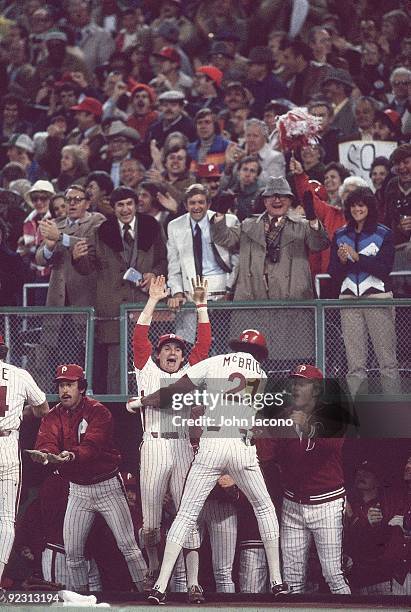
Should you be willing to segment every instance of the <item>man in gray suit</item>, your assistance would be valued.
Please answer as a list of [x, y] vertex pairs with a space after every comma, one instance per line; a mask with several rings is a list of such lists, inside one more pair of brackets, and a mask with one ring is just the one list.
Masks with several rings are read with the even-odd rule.
[[[96, 298], [96, 274], [91, 275], [86, 282], [72, 264], [72, 250], [78, 240], [90, 240], [96, 228], [106, 219], [101, 213], [88, 213], [89, 202], [84, 187], [74, 184], [65, 193], [68, 215], [65, 219], [57, 220], [44, 218], [38, 223], [43, 240], [36, 253], [36, 264], [44, 266], [51, 266], [51, 272], [46, 305], [51, 307], [68, 306], [92, 306]], [[69, 352], [72, 360], [82, 362], [83, 356], [85, 328], [84, 318], [77, 315], [69, 318], [58, 315], [51, 315], [43, 319], [40, 341], [35, 353], [36, 367], [40, 376], [44, 375], [43, 364], [53, 367], [57, 365], [63, 355], [58, 354], [60, 345], [64, 345], [64, 356], [67, 361]], [[60, 342], [60, 337], [64, 323], [64, 340]], [[67, 345], [70, 337], [72, 346]]]
[[[232, 254], [226, 249], [215, 245], [210, 236], [210, 220], [215, 213], [209, 210], [211, 203], [210, 195], [207, 188], [200, 184], [194, 184], [186, 189], [185, 200], [186, 214], [170, 222], [168, 226], [168, 283], [171, 293], [168, 304], [172, 310], [178, 310], [190, 295], [191, 279], [199, 275], [208, 281], [208, 300], [232, 299], [238, 271], [238, 254]], [[176, 333], [181, 334], [188, 341], [193, 342], [195, 332], [194, 319], [191, 312], [185, 312], [181, 324], [185, 329], [181, 329], [177, 318], [176, 324], [179, 328]], [[239, 221], [235, 215], [229, 214], [226, 217], [227, 226], [231, 227], [239, 225]]]

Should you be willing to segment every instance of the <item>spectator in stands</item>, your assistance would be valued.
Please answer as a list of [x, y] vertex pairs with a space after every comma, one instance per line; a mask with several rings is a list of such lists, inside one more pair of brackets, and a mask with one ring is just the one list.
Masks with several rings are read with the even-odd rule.
[[179, 53], [181, 64], [181, 68], [185, 74], [192, 76], [192, 68], [190, 59], [185, 51], [180, 47], [179, 40], [180, 33], [178, 24], [176, 19], [164, 19], [157, 29], [151, 28], [152, 40], [152, 47], [154, 51], [158, 51], [165, 46], [174, 48]]
[[7, 237], [8, 233], [5, 221], [0, 216], [0, 306], [19, 306], [22, 302], [22, 294], [23, 284], [27, 281], [29, 276], [28, 271], [21, 257], [15, 252], [10, 249], [7, 243]]
[[224, 169], [225, 159], [225, 152], [228, 145], [229, 141], [220, 134], [220, 128], [214, 113], [210, 108], [203, 108], [196, 113], [194, 119], [197, 135], [197, 139], [189, 144], [187, 151], [191, 159], [191, 171], [196, 172], [197, 164], [213, 164], [218, 165], [221, 171]]
[[181, 142], [168, 147], [165, 146], [163, 151], [164, 169], [162, 172], [151, 169], [146, 173], [148, 179], [156, 182], [162, 189], [164, 193], [168, 193], [176, 200], [179, 207], [182, 203], [187, 188], [197, 180], [194, 175], [190, 170], [191, 159], [188, 154], [187, 149]]
[[306, 250], [320, 251], [328, 247], [329, 241], [325, 231], [314, 216], [310, 214], [310, 221], [303, 221], [294, 217], [290, 209], [294, 196], [285, 178], [276, 178], [270, 177], [261, 196], [264, 211], [259, 216], [244, 220], [241, 225], [229, 229], [224, 221], [224, 214], [217, 213], [211, 226], [211, 235], [216, 244], [223, 246], [233, 252], [239, 251], [240, 260], [238, 280], [235, 291], [235, 300], [290, 299], [309, 299], [313, 297], [313, 291]]
[[251, 111], [252, 116], [259, 118], [263, 117], [264, 107], [271, 99], [288, 98], [288, 91], [286, 87], [272, 72], [273, 60], [271, 49], [269, 47], [259, 46], [254, 48], [250, 51], [248, 59], [249, 63], [246, 86], [251, 93], [254, 100]]
[[51, 271], [46, 306], [88, 306], [95, 303], [96, 289], [96, 273], [90, 274], [85, 283], [83, 278], [73, 266], [72, 261], [73, 247], [79, 239], [86, 240], [90, 239], [95, 229], [106, 219], [101, 213], [88, 212], [89, 202], [85, 188], [79, 185], [72, 184], [65, 193], [65, 200], [67, 208], [67, 217], [56, 221], [50, 218], [43, 219], [39, 222], [39, 226], [42, 242], [36, 253], [36, 263], [41, 266], [51, 266]]
[[311, 50], [313, 59], [316, 63], [324, 65], [328, 63], [328, 58], [332, 49], [332, 39], [330, 34], [327, 29], [320, 25], [321, 26], [315, 26], [311, 28], [308, 34], [308, 44]]
[[194, 141], [196, 137], [196, 133], [192, 119], [184, 113], [184, 107], [185, 97], [183, 93], [178, 91], [169, 91], [160, 95], [158, 99], [159, 103], [160, 115], [159, 120], [152, 124], [148, 132], [147, 139], [148, 142], [155, 140], [158, 147], [162, 148], [168, 135], [177, 131], [185, 135], [190, 141]]
[[[111, 194], [110, 201], [114, 214], [103, 223], [91, 239], [78, 241], [73, 249], [74, 264], [80, 273], [87, 276], [97, 271], [97, 293], [95, 306], [99, 322], [97, 326], [96, 345], [96, 358], [100, 360], [99, 369], [101, 373], [101, 390], [110, 393], [118, 393], [120, 380], [119, 365], [120, 361], [119, 348], [120, 329], [118, 316], [120, 304], [124, 302], [145, 302], [147, 298], [146, 290], [154, 276], [165, 274], [166, 268], [166, 253], [164, 239], [160, 225], [150, 217], [136, 212], [138, 195], [128, 187], [117, 187]], [[133, 267], [141, 273], [143, 278], [139, 285], [123, 279], [124, 274], [129, 267]]]
[[398, 112], [402, 116], [406, 109], [409, 97], [409, 93], [411, 85], [411, 70], [401, 66], [394, 69], [391, 73], [390, 78], [391, 92], [387, 96], [390, 108]]
[[10, 162], [2, 168], [1, 175], [1, 187], [5, 189], [9, 188], [10, 183], [20, 179], [26, 179], [26, 173], [23, 167], [17, 162]]
[[222, 80], [226, 81], [233, 78], [233, 74], [232, 67], [234, 63], [234, 54], [225, 42], [221, 41], [216, 41], [212, 43], [209, 54], [210, 62], [211, 65], [214, 66], [220, 70], [222, 74]]
[[49, 77], [57, 81], [64, 73], [79, 72], [83, 74], [87, 82], [91, 82], [91, 72], [82, 58], [67, 50], [67, 36], [62, 30], [50, 30], [45, 36], [47, 51], [47, 56], [37, 63], [33, 79], [35, 90], [38, 91], [43, 82]]
[[203, 65], [196, 69], [194, 85], [197, 95], [193, 100], [188, 109], [190, 114], [194, 114], [200, 110], [206, 108], [213, 111], [214, 113], [218, 113], [222, 110], [223, 104], [221, 93], [221, 89], [223, 74], [218, 68], [212, 65]]
[[323, 151], [320, 145], [315, 144], [305, 146], [300, 149], [300, 156], [304, 170], [310, 179], [323, 183], [324, 181], [324, 177], [325, 167], [323, 161]]
[[156, 74], [155, 78], [150, 81], [149, 85], [155, 90], [158, 95], [166, 91], [175, 90], [180, 91], [186, 96], [190, 94], [192, 88], [193, 82], [192, 78], [190, 77], [181, 70], [181, 61], [179, 53], [173, 47], [165, 46], [158, 51], [152, 53], [154, 72]]
[[357, 126], [350, 96], [354, 87], [351, 75], [345, 70], [339, 68], [331, 70], [321, 83], [322, 90], [327, 100], [334, 106], [334, 115], [331, 126], [340, 129], [343, 136], [348, 137], [357, 130]]
[[91, 2], [88, 0], [69, 0], [67, 8], [68, 24], [74, 29], [76, 37], [76, 45], [80, 48], [84, 55], [84, 60], [90, 72], [94, 71], [96, 67], [101, 65], [108, 61], [115, 48], [115, 43], [110, 33], [105, 30], [92, 21], [91, 14]]
[[14, 134], [7, 144], [7, 156], [10, 162], [16, 162], [20, 164], [25, 171], [25, 177], [32, 183], [36, 181], [42, 174], [39, 164], [34, 158], [34, 142], [30, 137], [23, 133], [24, 134]]
[[[219, 121], [223, 119], [223, 128], [229, 131], [233, 131], [231, 125], [234, 120], [236, 112], [240, 110], [248, 109], [249, 105], [249, 96], [246, 89], [240, 81], [229, 81], [224, 87], [223, 96], [224, 108], [219, 114]], [[245, 118], [247, 118], [248, 114], [247, 112]], [[235, 135], [238, 136], [234, 130]]]
[[3, 143], [7, 142], [14, 134], [19, 133], [31, 134], [31, 130], [29, 124], [23, 120], [24, 103], [21, 98], [11, 94], [7, 94], [2, 97], [0, 127], [0, 142]]
[[109, 202], [109, 198], [114, 188], [113, 183], [109, 174], [103, 171], [94, 171], [87, 176], [84, 187], [86, 191], [89, 212], [98, 212], [106, 216], [112, 214], [112, 209]]
[[345, 178], [338, 191], [342, 206], [344, 207], [347, 198], [349, 194], [355, 190], [360, 187], [369, 187], [367, 181], [361, 177], [355, 176], [349, 176]]
[[70, 144], [63, 147], [61, 151], [60, 169], [60, 173], [58, 177], [52, 181], [54, 187], [63, 192], [68, 186], [74, 182], [83, 185], [89, 172], [89, 169], [86, 155], [83, 148], [79, 145]]
[[[168, 301], [169, 307], [176, 311], [186, 301], [191, 289], [191, 279], [199, 275], [208, 281], [208, 298], [212, 300], [220, 300], [227, 296], [232, 298], [237, 273], [238, 257], [230, 253], [227, 249], [214, 245], [211, 236], [211, 220], [213, 213], [209, 210], [211, 202], [207, 188], [197, 184], [193, 184], [186, 190], [185, 199], [186, 214], [172, 221], [168, 227], [168, 282], [171, 292], [171, 296]], [[238, 226], [238, 219], [233, 215], [227, 215], [227, 228]], [[184, 336], [186, 339], [188, 330], [184, 330]]]
[[245, 149], [247, 155], [254, 155], [258, 156], [262, 168], [261, 177], [261, 181], [266, 181], [271, 176], [280, 177], [285, 175], [285, 161], [283, 153], [273, 150], [268, 143], [269, 134], [268, 129], [265, 123], [255, 118], [247, 120], [245, 126]]
[[348, 496], [346, 515], [344, 546], [344, 552], [349, 555], [352, 562], [352, 567], [349, 572], [349, 580], [352, 587], [357, 589], [361, 595], [386, 594], [391, 593], [391, 585], [392, 567], [383, 556], [391, 535], [391, 530], [387, 523], [392, 517], [398, 499], [390, 489], [384, 488], [381, 468], [369, 461], [363, 461], [357, 468], [354, 481], [354, 488]]
[[[23, 225], [23, 235], [19, 241], [19, 245], [18, 252], [29, 267], [32, 273], [34, 281], [40, 283], [47, 283], [50, 273], [50, 268], [46, 266], [38, 264], [35, 260], [36, 251], [42, 240], [40, 229], [40, 221], [45, 218], [50, 218], [49, 206], [51, 198], [55, 193], [53, 186], [49, 181], [37, 180], [27, 194], [27, 200], [34, 209], [26, 218]], [[35, 305], [44, 305], [41, 301], [41, 294], [39, 291], [35, 293]]]
[[382, 156], [377, 156], [371, 164], [370, 175], [378, 205], [378, 223], [385, 223], [386, 213], [386, 209], [384, 197], [385, 188], [392, 177], [391, 170], [391, 165], [388, 159]]
[[361, 70], [356, 79], [356, 81], [362, 93], [367, 96], [370, 95], [377, 99], [381, 99], [381, 95], [385, 93], [385, 85], [388, 77], [387, 70], [383, 62], [383, 51], [377, 41], [367, 41], [361, 47], [362, 53], [361, 66]]
[[[355, 300], [374, 297], [381, 299], [392, 298], [392, 294], [389, 275], [392, 270], [394, 261], [394, 247], [392, 231], [385, 226], [377, 223], [377, 202], [371, 190], [366, 187], [356, 189], [347, 195], [344, 203], [347, 225], [336, 231], [332, 242], [329, 271], [336, 290], [341, 299]], [[341, 323], [348, 365], [347, 382], [353, 399], [359, 391], [366, 392], [368, 347], [368, 335], [370, 336], [379, 365], [382, 389], [384, 393], [399, 393], [400, 384], [396, 352], [396, 334], [393, 308], [389, 307], [383, 308], [341, 308]], [[384, 335], [380, 336], [383, 328]]]
[[51, 198], [49, 207], [50, 215], [52, 219], [65, 219], [67, 216], [67, 206], [64, 193], [57, 193]]
[[147, 54], [147, 50], [143, 44], [139, 43], [128, 48], [125, 53], [126, 57], [129, 59], [130, 65], [129, 77], [133, 79], [137, 82], [146, 83], [150, 81], [153, 76], [152, 70], [150, 66]]
[[241, 39], [237, 32], [223, 27], [217, 30], [214, 40], [216, 42], [222, 42], [226, 45], [226, 49], [230, 52], [233, 57], [233, 62], [230, 62], [230, 66], [226, 71], [224, 75], [224, 81], [238, 81], [242, 82], [245, 80], [247, 73], [247, 58], [240, 54], [238, 50]]
[[127, 126], [122, 121], [114, 121], [110, 126], [106, 134], [106, 138], [108, 145], [107, 150], [106, 159], [101, 161], [99, 169], [103, 170], [110, 174], [112, 180], [115, 187], [118, 187], [120, 183], [120, 165], [123, 160], [132, 158], [133, 149], [140, 141], [140, 136], [136, 130]]
[[132, 113], [127, 119], [126, 124], [136, 130], [139, 134], [142, 140], [144, 140], [150, 127], [158, 118], [158, 112], [155, 108], [155, 104], [156, 98], [154, 90], [149, 86], [143, 83], [137, 83], [131, 91], [131, 95], [130, 104], [132, 109]]
[[145, 167], [139, 160], [134, 158], [124, 159], [120, 162], [120, 184], [130, 188], [136, 190], [138, 186], [144, 178], [145, 172]]
[[127, 7], [121, 10], [120, 18], [121, 22], [121, 27], [115, 39], [116, 50], [122, 52], [144, 40], [144, 36], [148, 38], [148, 26], [141, 24], [141, 8]]
[[391, 109], [386, 109], [385, 111], [377, 110], [375, 114], [374, 122], [372, 130], [372, 140], [390, 141], [394, 141], [398, 143], [402, 139], [401, 128], [401, 119], [399, 114], [395, 111]]
[[201, 185], [207, 189], [209, 196], [214, 205], [214, 199], [220, 191], [220, 179], [222, 175], [222, 172], [219, 166], [215, 164], [198, 164], [196, 172], [196, 179]]
[[242, 158], [238, 164], [236, 172], [229, 174], [223, 174], [220, 183], [221, 190], [231, 190], [235, 195], [235, 208], [234, 212], [240, 221], [252, 215], [254, 203], [258, 193], [264, 186], [264, 182], [260, 179], [261, 171], [261, 167], [258, 156], [253, 155], [249, 155]]
[[350, 176], [350, 172], [341, 164], [337, 162], [331, 162], [326, 167], [324, 171], [324, 183], [327, 193], [327, 199], [330, 204], [336, 206], [342, 206], [341, 200], [339, 194], [339, 189], [346, 178]]
[[151, 216], [158, 222], [163, 229], [165, 233], [169, 222], [176, 214], [178, 206], [177, 202], [169, 193], [164, 191], [161, 185], [150, 181], [144, 180], [139, 186], [137, 192], [138, 197], [136, 209], [137, 213], [144, 214]]
[[183, 4], [182, 0], [160, 0], [159, 16], [152, 22], [151, 27], [154, 31], [158, 30], [163, 22], [169, 20], [173, 20], [178, 28], [178, 40], [182, 47], [187, 50], [192, 49], [194, 45], [195, 29], [192, 21], [183, 14]]
[[281, 44], [281, 61], [286, 73], [290, 79], [287, 84], [289, 88], [289, 99], [299, 106], [305, 103], [316, 94], [321, 91], [321, 83], [328, 75], [330, 71], [330, 67], [326, 64], [319, 64], [312, 61], [312, 52], [309, 46], [300, 39], [294, 39], [284, 38]]
[[357, 98], [353, 104], [354, 114], [358, 130], [346, 138], [354, 140], [373, 140], [373, 132], [376, 113], [378, 108], [377, 103], [374, 99], [368, 96], [362, 96]]
[[319, 134], [319, 143], [324, 151], [324, 163], [328, 164], [331, 162], [338, 162], [339, 158], [338, 147], [338, 143], [342, 135], [341, 129], [332, 126], [333, 117], [334, 113], [332, 104], [329, 101], [320, 99], [316, 99], [307, 104], [309, 113], [317, 117], [321, 118], [321, 126]]
[[71, 144], [80, 145], [88, 151], [88, 164], [91, 169], [95, 169], [98, 165], [100, 157], [100, 150], [105, 143], [105, 139], [100, 124], [102, 113], [102, 105], [97, 99], [90, 97], [84, 97], [80, 103], [71, 107], [71, 109], [75, 114], [75, 119], [77, 127], [68, 134], [67, 139], [67, 144]]

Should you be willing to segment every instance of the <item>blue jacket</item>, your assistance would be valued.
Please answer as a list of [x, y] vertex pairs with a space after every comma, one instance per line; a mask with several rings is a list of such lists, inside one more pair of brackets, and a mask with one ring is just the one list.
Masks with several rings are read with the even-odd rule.
[[[328, 271], [339, 293], [351, 295], [358, 297], [371, 293], [388, 292], [391, 288], [389, 275], [393, 267], [395, 252], [392, 231], [381, 223], [369, 228], [365, 228], [360, 233], [356, 233], [353, 226], [349, 224], [336, 231], [331, 246], [330, 261]], [[353, 262], [348, 260], [346, 264], [341, 263], [337, 254], [339, 246], [344, 243], [350, 245], [359, 255], [359, 262]]]

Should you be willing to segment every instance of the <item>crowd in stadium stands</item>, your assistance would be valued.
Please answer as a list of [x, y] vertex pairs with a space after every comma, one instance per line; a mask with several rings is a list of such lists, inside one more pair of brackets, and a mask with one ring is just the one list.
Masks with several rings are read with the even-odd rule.
[[[96, 348], [102, 393], [119, 393], [120, 304], [147, 301], [150, 282], [156, 275], [165, 275], [170, 289], [169, 308], [177, 313], [188, 298], [191, 277], [207, 277], [211, 300], [297, 300], [330, 297], [349, 299], [411, 297], [411, 275], [390, 276], [391, 271], [411, 272], [411, 2], [407, 0], [311, 0], [299, 3], [288, 0], [117, 0], [0, 0], [0, 307], [21, 306], [24, 283], [48, 284], [48, 290], [34, 290], [33, 306], [94, 306], [97, 314]], [[410, 538], [397, 525], [411, 494], [391, 498], [385, 493], [377, 467], [360, 464], [347, 513], [346, 569], [353, 589], [366, 593], [391, 591], [392, 579], [397, 593], [411, 593]], [[347, 381], [353, 397], [364, 382], [369, 335], [379, 363], [384, 391], [400, 392], [393, 310], [389, 306], [378, 311], [346, 309], [341, 323], [349, 370]], [[317, 141], [288, 151], [283, 148], [276, 119], [296, 107], [303, 107], [322, 122]], [[38, 561], [27, 524], [16, 544]], [[331, 278], [322, 295], [314, 295], [314, 275], [328, 272]], [[139, 283], [123, 279], [130, 267], [137, 271]], [[310, 578], [314, 590], [319, 587], [315, 572]]]

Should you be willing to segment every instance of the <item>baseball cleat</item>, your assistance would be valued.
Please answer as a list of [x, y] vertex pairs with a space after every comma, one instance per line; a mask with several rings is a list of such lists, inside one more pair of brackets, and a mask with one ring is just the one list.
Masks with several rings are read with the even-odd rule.
[[192, 603], [199, 604], [203, 603], [205, 600], [202, 588], [198, 585], [193, 585], [189, 588], [188, 595], [188, 603]]
[[144, 592], [148, 592], [152, 591], [156, 583], [159, 574], [158, 570], [152, 571], [154, 570], [148, 570], [145, 575], [143, 581], [143, 588]]
[[159, 605], [164, 604], [166, 598], [166, 594], [154, 588], [155, 589], [152, 589], [148, 597], [148, 600], [150, 604], [155, 605]]
[[286, 595], [291, 593], [288, 587], [288, 584], [284, 582], [284, 583], [271, 584], [271, 591], [275, 598], [276, 597], [282, 595]]

